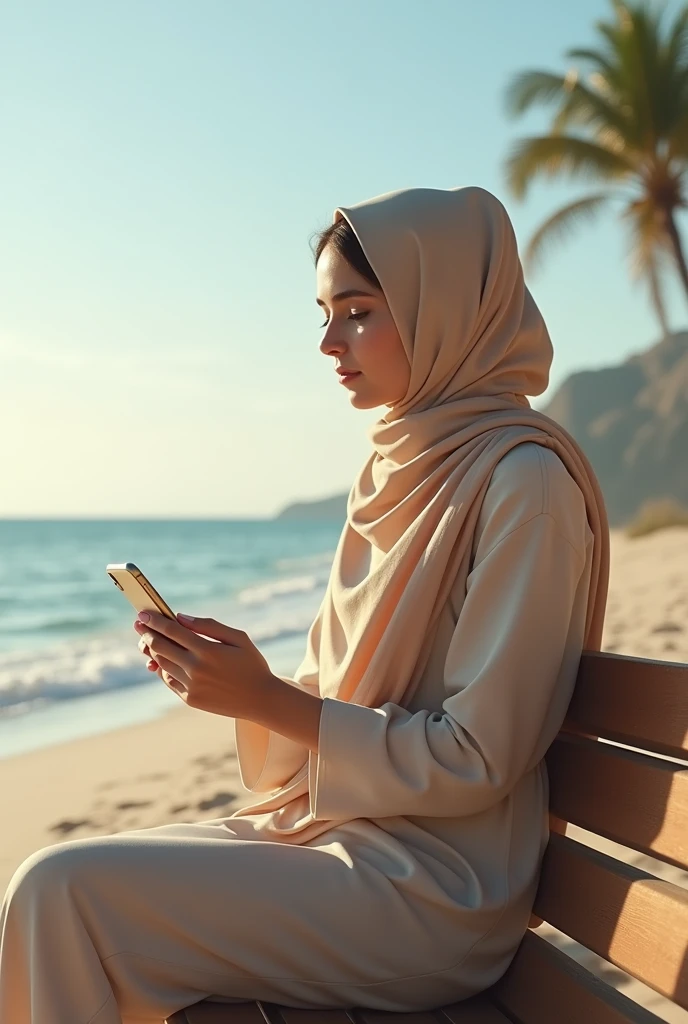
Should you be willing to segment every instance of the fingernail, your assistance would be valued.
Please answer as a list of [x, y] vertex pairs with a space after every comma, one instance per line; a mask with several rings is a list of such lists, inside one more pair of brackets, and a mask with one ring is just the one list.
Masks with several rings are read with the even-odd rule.
[[182, 613], [178, 613], [178, 618], [184, 621], [191, 622], [195, 621], [195, 617], [187, 614]]
[[138, 613], [138, 617], [140, 621], [147, 622], [150, 620], [150, 616], [148, 612], [143, 611]]

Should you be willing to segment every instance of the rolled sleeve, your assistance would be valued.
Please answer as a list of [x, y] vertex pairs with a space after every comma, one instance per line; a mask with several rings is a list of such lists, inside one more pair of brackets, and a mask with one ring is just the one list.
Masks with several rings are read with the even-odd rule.
[[241, 719], [235, 719], [234, 732], [240, 779], [245, 789], [255, 793], [267, 793], [275, 791], [285, 785], [307, 761], [308, 749], [303, 745], [252, 721]]
[[[255, 722], [244, 719], [235, 719], [234, 734], [241, 782], [245, 789], [257, 793], [267, 793], [276, 791], [289, 782], [308, 762], [309, 749], [303, 744]], [[319, 645], [324, 598], [308, 632], [305, 656], [294, 677], [283, 675], [277, 676], [284, 682], [314, 695], [319, 695]]]

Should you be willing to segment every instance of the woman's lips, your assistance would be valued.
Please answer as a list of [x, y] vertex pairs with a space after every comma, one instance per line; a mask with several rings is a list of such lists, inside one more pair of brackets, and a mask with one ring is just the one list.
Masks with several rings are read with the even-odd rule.
[[342, 374], [340, 376], [340, 383], [345, 384], [362, 374], [359, 370], [357, 372]]

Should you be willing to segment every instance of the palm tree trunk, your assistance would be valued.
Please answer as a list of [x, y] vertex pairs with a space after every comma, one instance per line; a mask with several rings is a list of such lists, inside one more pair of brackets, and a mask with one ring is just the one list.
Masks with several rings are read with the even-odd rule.
[[659, 320], [662, 333], [662, 339], [666, 339], [670, 336], [671, 332], [667, 316], [663, 293], [660, 285], [657, 267], [653, 262], [648, 269], [648, 277], [651, 297], [653, 306]]
[[679, 274], [683, 283], [686, 294], [688, 297], [688, 268], [683, 250], [681, 239], [675, 221], [673, 209], [667, 209], [665, 214], [666, 218], [666, 229], [671, 243]]

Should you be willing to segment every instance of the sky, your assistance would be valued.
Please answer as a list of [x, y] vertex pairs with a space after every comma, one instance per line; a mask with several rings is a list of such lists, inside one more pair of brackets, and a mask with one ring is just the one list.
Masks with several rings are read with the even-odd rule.
[[[587, 191], [582, 183], [537, 184], [522, 203], [507, 190], [503, 163], [518, 137], [547, 131], [547, 109], [513, 121], [504, 109], [507, 85], [517, 71], [535, 68], [565, 71], [567, 48], [595, 43], [594, 22], [610, 13], [609, 0], [554, 4], [549, 0], [346, 0], [255, 0], [117, 0], [25, 0], [0, 12], [0, 517], [270, 518], [288, 503], [346, 492], [371, 450], [366, 430], [385, 410], [356, 410], [333, 372], [333, 358], [319, 352], [321, 313], [317, 306], [310, 237], [331, 222], [333, 209], [404, 187], [482, 185], [506, 203], [521, 248], [549, 212]], [[555, 353], [548, 391], [532, 403], [541, 409], [569, 373], [616, 363], [656, 342], [659, 332], [644, 288], [630, 281], [624, 231], [612, 212], [555, 250], [528, 283], [548, 323]], [[686, 301], [673, 283], [668, 293], [673, 328], [686, 327]]]

